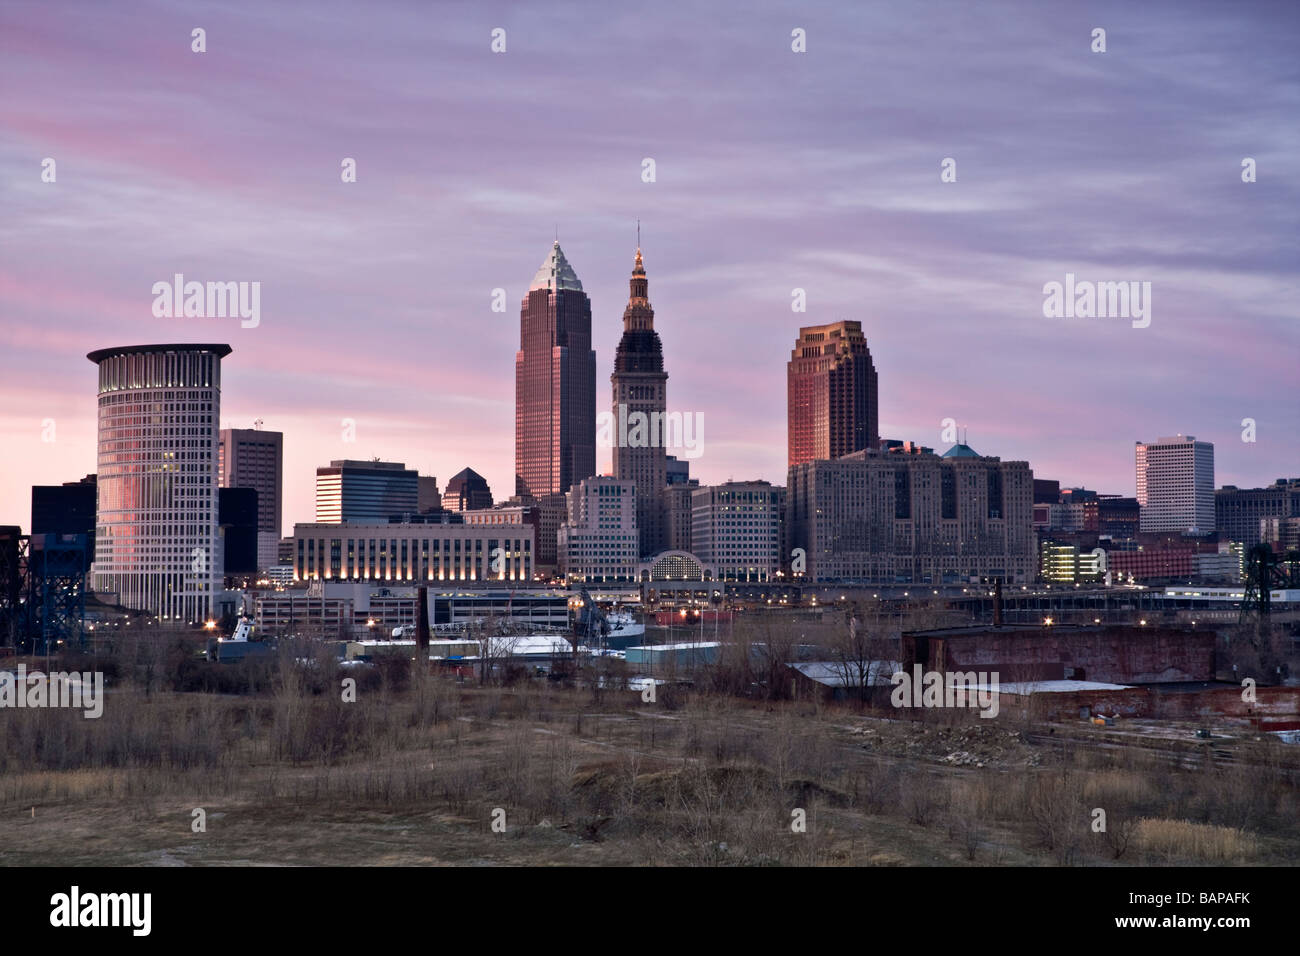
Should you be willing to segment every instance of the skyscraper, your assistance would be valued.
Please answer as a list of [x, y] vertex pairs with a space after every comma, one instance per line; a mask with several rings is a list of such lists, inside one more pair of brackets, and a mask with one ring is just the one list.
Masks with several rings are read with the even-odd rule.
[[218, 440], [218, 463], [220, 486], [230, 488], [243, 487], [256, 489], [258, 493], [258, 531], [263, 532], [274, 532], [278, 540], [282, 532], [282, 482], [283, 432], [228, 428], [220, 430]]
[[801, 328], [788, 365], [788, 463], [791, 467], [812, 460], [828, 460], [865, 449], [874, 449], [879, 440], [878, 425], [877, 377], [860, 321], [841, 321], [825, 325]]
[[564, 494], [577, 482], [595, 474], [595, 387], [596, 357], [591, 345], [591, 306], [580, 281], [557, 242], [535, 275], [521, 307], [520, 348], [516, 356], [516, 495], [536, 500], [539, 507], [538, 565], [554, 567], [556, 560], [556, 534], [565, 514]]
[[316, 485], [316, 519], [317, 523], [383, 522], [396, 515], [414, 513], [418, 511], [418, 473], [401, 463], [377, 461], [333, 460], [328, 467], [318, 467]]
[[255, 429], [220, 429], [218, 441], [218, 469], [220, 486], [224, 488], [254, 488], [257, 492], [257, 564], [263, 569], [276, 564], [276, 552], [282, 532], [283, 432]]
[[90, 352], [87, 357], [98, 365], [98, 440], [96, 550], [92, 576], [95, 591], [115, 593], [120, 604], [172, 621], [197, 622], [210, 616], [217, 579], [218, 491], [217, 449], [220, 408], [220, 360], [233, 350], [225, 344], [173, 344], [110, 348]]
[[[639, 534], [639, 554], [644, 558], [664, 549], [666, 543], [666, 457], [664, 421], [667, 373], [663, 369], [662, 343], [653, 326], [654, 312], [648, 299], [648, 282], [643, 264], [641, 251], [638, 247], [630, 283], [630, 295], [623, 317], [624, 332], [617, 348], [612, 382], [614, 433], [612, 444], [613, 477], [632, 481], [636, 489], [636, 521]], [[643, 426], [639, 431], [634, 427], [639, 421]]]
[[1184, 532], [1195, 530], [1201, 533], [1212, 533], [1216, 528], [1213, 443], [1196, 441], [1194, 436], [1161, 437], [1154, 443], [1136, 442], [1136, 496], [1141, 508], [1140, 527], [1141, 532]]
[[479, 509], [487, 509], [493, 507], [493, 497], [486, 479], [472, 469], [465, 468], [451, 479], [441, 497], [441, 507], [445, 510], [457, 512]]

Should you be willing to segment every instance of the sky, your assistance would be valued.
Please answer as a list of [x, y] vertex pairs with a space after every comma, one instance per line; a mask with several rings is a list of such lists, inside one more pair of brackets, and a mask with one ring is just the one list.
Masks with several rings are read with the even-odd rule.
[[[0, 15], [0, 524], [30, 524], [30, 486], [75, 480], [95, 470], [95, 374], [88, 350], [154, 342], [225, 342], [221, 425], [284, 431], [285, 532], [313, 518], [314, 468], [338, 457], [395, 459], [445, 482], [466, 465], [485, 475], [498, 499], [513, 494], [514, 367], [521, 299], [556, 235], [592, 301], [598, 409], [606, 409], [638, 223], [668, 378], [668, 408], [703, 420], [703, 445], [691, 473], [705, 483], [758, 478], [786, 481], [785, 368], [800, 325], [860, 320], [878, 372], [881, 434], [945, 449], [944, 419], [959, 424], [978, 453], [1031, 462], [1035, 475], [1118, 495], [1134, 493], [1134, 441], [1182, 433], [1216, 443], [1216, 483], [1254, 487], [1300, 473], [1300, 56], [1300, 5], [1293, 3], [558, 3], [8, 3]], [[260, 323], [246, 329], [237, 317], [154, 317], [152, 285], [179, 272], [188, 280], [260, 282]], [[1077, 280], [1151, 282], [1150, 325], [1115, 316], [1046, 318], [1044, 284]], [[342, 182], [343, 159], [356, 160], [356, 182]], [[494, 289], [506, 290], [506, 312], [492, 311]], [[193, 29], [203, 28], [206, 52], [193, 52]], [[42, 181], [44, 159], [55, 159], [55, 182]], [[1256, 182], [1243, 182], [1244, 159], [1254, 159]]]

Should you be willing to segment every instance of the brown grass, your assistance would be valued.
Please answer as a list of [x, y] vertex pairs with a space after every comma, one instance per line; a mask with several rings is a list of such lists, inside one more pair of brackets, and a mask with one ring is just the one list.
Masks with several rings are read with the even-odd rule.
[[[1284, 863], [1295, 859], [1300, 838], [1293, 760], [1276, 746], [1253, 744], [1238, 751], [1249, 767], [1183, 766], [1152, 752], [1088, 750], [1075, 746], [1034, 747], [1018, 739], [1013, 724], [948, 720], [884, 722], [840, 707], [683, 690], [673, 707], [646, 703], [634, 692], [591, 693], [540, 681], [484, 688], [425, 673], [361, 671], [356, 703], [343, 703], [338, 669], [323, 662], [309, 673], [275, 666], [258, 675], [262, 691], [243, 695], [176, 691], [164, 669], [114, 683], [99, 721], [65, 710], [11, 710], [0, 745], [0, 862], [392, 862], [460, 862], [761, 865], [977, 864]], [[1001, 762], [983, 768], [945, 764], [943, 755], [987, 738], [1006, 748]], [[195, 806], [209, 811], [209, 831], [195, 836], [188, 825]], [[507, 834], [493, 833], [489, 822], [495, 808], [506, 810]], [[1089, 827], [1096, 807], [1108, 814], [1107, 833]], [[805, 833], [791, 829], [795, 810], [808, 820]], [[871, 727], [872, 744], [856, 734]]]
[[1258, 838], [1241, 830], [1218, 825], [1197, 823], [1185, 820], [1159, 819], [1144, 818], [1138, 822], [1135, 837], [1138, 848], [1160, 856], [1183, 861], [1238, 864], [1252, 861], [1259, 852]]

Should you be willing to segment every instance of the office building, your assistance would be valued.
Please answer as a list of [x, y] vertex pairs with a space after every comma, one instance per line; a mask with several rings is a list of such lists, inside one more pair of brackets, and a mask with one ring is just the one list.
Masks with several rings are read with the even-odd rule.
[[[669, 455], [665, 459], [666, 484], [671, 485], [684, 485], [693, 483], [690, 475], [690, 459], [679, 459], [675, 456]], [[698, 481], [693, 482], [698, 485]]]
[[1092, 584], [1104, 583], [1105, 575], [1103, 549], [1092, 547], [1082, 547], [1077, 542], [1044, 537], [1040, 542], [1040, 577], [1048, 583], [1067, 584], [1087, 583]]
[[623, 315], [623, 333], [616, 351], [614, 372], [611, 376], [613, 421], [617, 424], [612, 437], [612, 471], [615, 478], [633, 481], [636, 488], [637, 522], [640, 556], [649, 556], [664, 549], [667, 540], [665, 486], [667, 481], [666, 458], [666, 384], [668, 376], [665, 371], [660, 337], [654, 328], [654, 312], [648, 298], [648, 283], [641, 252], [638, 246], [631, 278], [629, 299]]
[[1215, 524], [1221, 538], [1240, 542], [1248, 546], [1261, 543], [1264, 526], [1260, 523], [1265, 519], [1281, 519], [1300, 518], [1300, 478], [1278, 479], [1266, 488], [1242, 489], [1230, 484], [1219, 489], [1214, 493]]
[[491, 508], [493, 504], [493, 497], [488, 483], [481, 475], [469, 468], [465, 468], [451, 479], [441, 497], [441, 506], [443, 510], [457, 512]]
[[714, 568], [720, 581], [761, 582], [771, 579], [781, 567], [780, 528], [786, 489], [759, 480], [698, 487], [692, 490], [691, 552], [702, 562]]
[[538, 564], [553, 567], [556, 559], [556, 534], [567, 510], [563, 495], [576, 483], [595, 474], [596, 355], [592, 347], [590, 302], [557, 240], [531, 283], [521, 307], [520, 347], [516, 355], [516, 494], [537, 501], [539, 508]]
[[610, 583], [634, 581], [639, 557], [639, 538], [637, 526], [636, 489], [633, 481], [605, 476], [585, 478], [568, 493], [568, 519], [559, 529], [557, 538], [560, 569], [570, 582]]
[[1034, 478], [1034, 504], [1057, 504], [1060, 500], [1060, 480], [1054, 480]]
[[1136, 442], [1136, 497], [1141, 507], [1140, 528], [1141, 532], [1211, 532], [1215, 530], [1214, 449], [1212, 443], [1197, 441], [1194, 436], [1160, 437], [1155, 443]]
[[1261, 542], [1268, 544], [1275, 554], [1286, 554], [1293, 551], [1300, 551], [1300, 517], [1270, 517], [1260, 519], [1261, 533]]
[[391, 515], [418, 513], [418, 474], [401, 463], [377, 461], [333, 460], [328, 467], [318, 467], [316, 475], [316, 523], [386, 522]]
[[436, 476], [419, 475], [417, 479], [417, 512], [424, 513], [441, 509], [441, 497]]
[[260, 423], [253, 429], [221, 429], [218, 440], [218, 466], [220, 486], [226, 488], [254, 488], [257, 492], [258, 507], [257, 526], [257, 563], [260, 570], [276, 564], [276, 549], [282, 533], [283, 507], [283, 432], [261, 430]]
[[787, 488], [786, 533], [788, 547], [802, 549], [806, 566], [803, 576], [812, 581], [858, 582], [866, 584], [963, 584], [996, 575], [1008, 583], [1032, 583], [1038, 569], [1037, 543], [1032, 524], [1032, 473], [1027, 462], [964, 454], [959, 445], [944, 456], [857, 453], [834, 460], [806, 462], [790, 469]]
[[1116, 583], [1180, 583], [1197, 579], [1200, 569], [1207, 560], [1217, 566], [1224, 560], [1217, 557], [1221, 552], [1220, 545], [1210, 538], [1169, 533], [1141, 533], [1133, 549], [1107, 548], [1107, 565]]
[[33, 537], [46, 534], [82, 534], [87, 536], [87, 552], [93, 556], [97, 501], [97, 488], [96, 475], [91, 474], [78, 481], [52, 486], [32, 486], [32, 499], [30, 532]]
[[450, 521], [370, 522], [299, 524], [295, 526], [293, 562], [295, 581], [330, 580], [420, 582], [445, 581], [469, 583], [499, 581], [527, 581], [533, 577], [534, 529], [528, 524], [493, 526]]
[[218, 476], [217, 461], [221, 360], [233, 350], [225, 344], [163, 344], [101, 349], [87, 355], [98, 367], [98, 446], [96, 543], [92, 578], [94, 591], [115, 596], [118, 603], [172, 622], [201, 622], [212, 612], [219, 571], [215, 554], [218, 532]]
[[264, 568], [273, 566], [274, 562], [266, 563], [259, 559], [259, 545], [260, 495], [255, 488], [220, 487], [218, 491], [218, 566], [225, 577], [253, 575]]
[[1131, 539], [1136, 537], [1140, 530], [1140, 506], [1136, 498], [1111, 495], [1098, 495], [1098, 519], [1097, 530], [1099, 534], [1115, 539]]
[[[275, 636], [290, 633], [322, 633], [332, 636], [387, 641], [395, 627], [412, 627], [418, 622], [418, 591], [415, 585], [330, 580], [321, 582], [316, 594], [301, 588], [259, 591], [253, 599], [255, 632]], [[480, 587], [468, 588], [451, 584], [439, 585], [428, 586], [427, 596], [430, 625], [439, 633], [434, 640], [445, 640], [481, 621], [499, 621], [525, 632], [536, 628], [565, 629], [569, 623], [568, 594], [563, 591], [535, 589]], [[461, 653], [475, 655], [478, 647], [466, 647]]]
[[667, 526], [666, 550], [692, 552], [693, 492], [699, 487], [698, 480], [692, 480], [688, 483], [669, 484], [665, 490]]
[[787, 368], [788, 402], [788, 462], [791, 466], [814, 460], [834, 459], [853, 452], [876, 448], [879, 441], [878, 423], [877, 376], [860, 321], [842, 321], [824, 325], [801, 328]]
[[258, 508], [258, 531], [274, 532], [278, 538], [282, 530], [283, 456], [283, 433], [259, 428], [249, 429], [220, 429], [218, 440], [218, 465], [220, 486], [228, 488], [253, 488], [257, 490]]

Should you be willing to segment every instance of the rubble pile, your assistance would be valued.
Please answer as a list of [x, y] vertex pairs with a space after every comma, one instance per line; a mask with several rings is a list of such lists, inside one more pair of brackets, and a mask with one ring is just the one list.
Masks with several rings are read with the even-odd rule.
[[975, 725], [940, 727], [903, 723], [890, 723], [882, 725], [864, 724], [849, 731], [860, 741], [863, 748], [883, 755], [921, 759], [932, 759], [951, 766], [994, 767], [1037, 765], [1042, 756], [1027, 743], [1022, 732], [1001, 727]]

